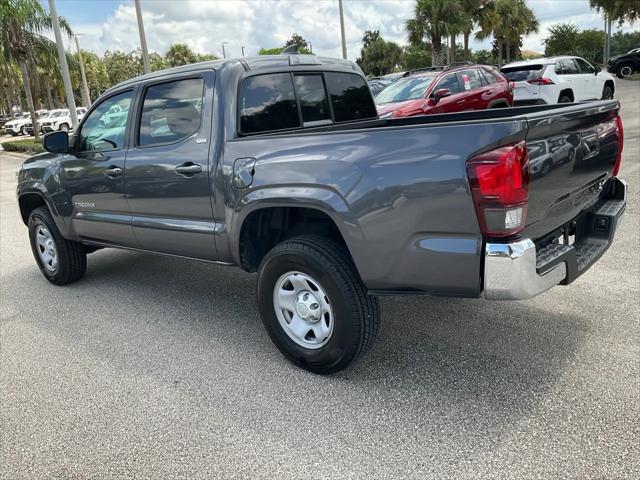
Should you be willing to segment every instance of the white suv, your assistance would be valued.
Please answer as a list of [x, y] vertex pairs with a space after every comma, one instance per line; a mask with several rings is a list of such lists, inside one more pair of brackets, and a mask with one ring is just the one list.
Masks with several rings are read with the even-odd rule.
[[510, 81], [514, 83], [514, 106], [576, 102], [597, 99], [612, 99], [615, 91], [615, 81], [613, 76], [604, 70], [598, 70], [582, 58], [570, 56], [563, 56], [510, 63], [501, 68], [501, 73]]
[[[51, 111], [50, 116], [40, 123], [39, 124], [43, 132], [60, 131], [69, 131], [72, 127], [71, 117], [68, 109], [59, 109]], [[80, 121], [88, 110], [84, 107], [77, 107], [76, 110], [78, 121]]]

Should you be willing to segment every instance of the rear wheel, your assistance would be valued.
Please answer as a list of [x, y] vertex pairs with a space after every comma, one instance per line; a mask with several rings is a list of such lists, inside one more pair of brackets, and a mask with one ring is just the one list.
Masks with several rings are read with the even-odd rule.
[[315, 373], [330, 374], [346, 368], [368, 349], [376, 336], [379, 326], [379, 304], [375, 297], [368, 296], [350, 257], [343, 247], [323, 237], [313, 236], [303, 236], [280, 243], [267, 254], [261, 263], [258, 276], [258, 305], [263, 323], [271, 339], [287, 358], [300, 367]]
[[21, 134], [27, 136], [25, 135], [29, 135], [28, 134], [26, 130], [26, 127], [24, 126], [22, 126], [20, 130], [20, 132]]
[[48, 209], [42, 207], [36, 209], [30, 214], [28, 224], [30, 241], [34, 257], [41, 271], [47, 280], [57, 285], [63, 285], [77, 281], [84, 276], [86, 269], [86, 254], [82, 244], [64, 238], [58, 229]]
[[602, 98], [603, 100], [612, 99], [613, 97], [613, 90], [609, 85], [605, 85], [603, 89]]
[[618, 78], [625, 78], [633, 74], [633, 69], [631, 65], [627, 64], [624, 64], [619, 66], [616, 74]]
[[565, 94], [561, 94], [559, 98], [558, 103], [571, 103], [572, 101], [571, 97]]

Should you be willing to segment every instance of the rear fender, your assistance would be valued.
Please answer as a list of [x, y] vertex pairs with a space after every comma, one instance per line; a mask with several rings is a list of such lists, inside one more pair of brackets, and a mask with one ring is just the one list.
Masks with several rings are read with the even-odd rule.
[[248, 216], [253, 212], [260, 209], [276, 207], [286, 207], [315, 209], [324, 213], [332, 220], [340, 232], [357, 266], [358, 262], [356, 245], [364, 241], [364, 237], [356, 219], [352, 216], [345, 200], [337, 193], [331, 189], [314, 186], [296, 187], [283, 186], [255, 189], [240, 198], [227, 221], [227, 228], [225, 232], [221, 232], [221, 236], [227, 236], [227, 242], [221, 241], [220, 243], [227, 246], [227, 252], [220, 252], [220, 259], [227, 255], [235, 264], [240, 265], [239, 241], [243, 223]]

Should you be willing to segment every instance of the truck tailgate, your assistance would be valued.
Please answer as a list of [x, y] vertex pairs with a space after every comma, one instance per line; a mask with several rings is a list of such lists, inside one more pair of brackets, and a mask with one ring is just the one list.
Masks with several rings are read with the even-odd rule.
[[597, 202], [605, 181], [611, 174], [618, 154], [619, 136], [616, 120], [619, 108], [618, 101], [600, 101], [573, 105], [560, 110], [539, 112], [526, 115], [528, 126], [526, 140], [529, 153], [530, 170], [529, 199], [527, 211], [527, 223], [522, 235], [535, 240], [548, 234], [571, 220]]

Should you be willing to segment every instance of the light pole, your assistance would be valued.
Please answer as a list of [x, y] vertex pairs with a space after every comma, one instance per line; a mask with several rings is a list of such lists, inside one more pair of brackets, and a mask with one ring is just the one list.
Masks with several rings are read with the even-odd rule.
[[141, 8], [140, 4], [140, 0], [134, 0], [135, 4], [137, 20], [140, 39], [144, 70], [144, 73], [149, 73], [150, 71], [148, 52], [144, 27]]
[[83, 103], [85, 107], [89, 107], [91, 105], [91, 101], [90, 94], [86, 77], [84, 64], [83, 57], [78, 38], [81, 35], [85, 35], [80, 33], [74, 34], [80, 66], [83, 88], [82, 92], [83, 96]]
[[245, 52], [244, 51], [245, 47], [243, 46], [241, 46], [242, 54], [243, 58], [245, 56]]
[[223, 58], [226, 58], [225, 44], [227, 44], [230, 42], [224, 41], [222, 43], [221, 41], [222, 48]]
[[345, 34], [344, 20], [343, 7], [342, 0], [338, 0], [339, 2], [339, 9], [340, 23], [341, 31], [342, 49], [342, 53], [343, 59], [347, 59], [347, 54]]
[[[63, 42], [56, 7], [55, 0], [49, 0], [50, 15], [56, 40], [57, 49], [61, 68], [61, 72], [69, 111], [73, 128], [77, 128], [78, 122], [75, 101], [72, 88]], [[36, 132], [36, 119], [33, 119], [34, 133]]]

